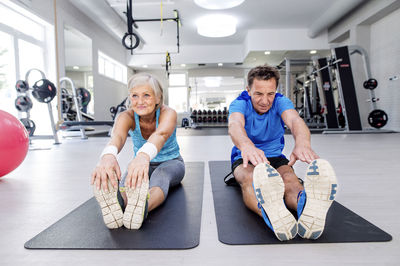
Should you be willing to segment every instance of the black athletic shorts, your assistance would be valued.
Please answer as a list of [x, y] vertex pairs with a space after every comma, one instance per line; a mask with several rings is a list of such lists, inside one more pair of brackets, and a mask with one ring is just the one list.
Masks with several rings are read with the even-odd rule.
[[[277, 157], [267, 157], [267, 158], [270, 163], [270, 165], [276, 169], [283, 165], [288, 165], [289, 161], [284, 155]], [[235, 168], [241, 164], [243, 164], [243, 159], [241, 158], [232, 163], [231, 167], [233, 175]], [[249, 161], [248, 163], [252, 165], [253, 164]]]
[[[243, 159], [241, 158], [232, 163], [231, 167], [232, 171], [231, 173], [224, 177], [224, 182], [229, 186], [239, 186], [233, 174], [236, 167], [243, 163]], [[283, 154], [282, 156], [276, 157], [267, 157], [267, 158], [270, 163], [270, 165], [276, 169], [284, 165], [288, 165], [289, 161]], [[299, 182], [303, 185], [303, 180], [299, 179], [298, 177]], [[249, 164], [251, 164], [252, 166], [252, 164], [249, 160]]]

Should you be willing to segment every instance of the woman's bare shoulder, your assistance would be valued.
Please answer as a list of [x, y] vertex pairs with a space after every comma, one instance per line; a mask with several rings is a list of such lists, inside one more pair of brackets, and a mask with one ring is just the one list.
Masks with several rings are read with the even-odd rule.
[[128, 127], [134, 129], [135, 125], [134, 120], [135, 122], [134, 115], [134, 111], [132, 110], [125, 110], [117, 115], [116, 120], [116, 124], [125, 128], [126, 127]]

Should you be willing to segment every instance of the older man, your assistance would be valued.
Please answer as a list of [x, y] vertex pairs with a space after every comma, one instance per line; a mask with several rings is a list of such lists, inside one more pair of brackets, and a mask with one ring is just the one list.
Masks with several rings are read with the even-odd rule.
[[[248, 74], [248, 85], [245, 91], [231, 103], [229, 110], [229, 133], [235, 146], [233, 147], [231, 156], [232, 172], [242, 191], [243, 201], [248, 208], [263, 217], [266, 223], [274, 232], [280, 241], [292, 239], [298, 234], [303, 238], [316, 239], [322, 234], [325, 223], [326, 214], [336, 194], [337, 183], [333, 169], [327, 161], [322, 159], [312, 150], [311, 146], [309, 129], [293, 107], [293, 103], [286, 97], [276, 92], [280, 76], [275, 68], [265, 65], [252, 68]], [[295, 145], [290, 157], [290, 162], [283, 154], [285, 124], [290, 129], [295, 140]], [[305, 180], [304, 188], [291, 167], [298, 159], [309, 164]], [[289, 210], [297, 211], [298, 222]]]

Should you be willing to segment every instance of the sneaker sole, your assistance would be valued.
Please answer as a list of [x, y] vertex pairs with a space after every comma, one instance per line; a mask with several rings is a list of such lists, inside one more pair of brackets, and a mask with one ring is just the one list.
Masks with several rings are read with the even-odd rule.
[[123, 223], [126, 228], [131, 229], [139, 229], [143, 222], [144, 217], [143, 216], [149, 188], [149, 182], [143, 182], [141, 186], [134, 189], [127, 187], [126, 186], [127, 201], [127, 205], [123, 217]]
[[337, 187], [337, 180], [333, 169], [328, 161], [321, 159], [317, 159], [310, 164], [307, 170], [304, 184], [306, 195], [306, 204], [298, 222], [298, 233], [301, 237], [309, 239], [318, 239], [323, 232], [327, 213], [336, 195]]
[[113, 187], [110, 181], [108, 181], [109, 192], [102, 191], [104, 189], [98, 190], [94, 185], [93, 189], [94, 195], [96, 199], [100, 206], [104, 222], [106, 226], [110, 229], [115, 229], [121, 227], [123, 224], [123, 213], [117, 197], [117, 189]]
[[297, 234], [297, 222], [293, 215], [289, 212], [284, 203], [284, 183], [279, 173], [274, 168], [267, 164], [259, 164], [254, 168], [253, 177], [253, 182], [258, 202], [260, 203], [267, 214], [276, 236], [280, 241], [285, 241], [294, 238]]

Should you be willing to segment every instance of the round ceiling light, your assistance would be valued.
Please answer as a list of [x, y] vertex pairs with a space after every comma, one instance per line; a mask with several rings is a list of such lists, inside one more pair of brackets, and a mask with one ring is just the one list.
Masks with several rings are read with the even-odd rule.
[[231, 8], [239, 5], [243, 3], [245, 1], [243, 0], [198, 0], [194, 0], [195, 3], [199, 6], [206, 9], [210, 9], [214, 10], [225, 9]]
[[235, 34], [236, 30], [237, 21], [234, 17], [227, 15], [209, 15], [199, 18], [196, 23], [197, 27], [197, 32], [201, 35], [207, 37], [226, 37]]

